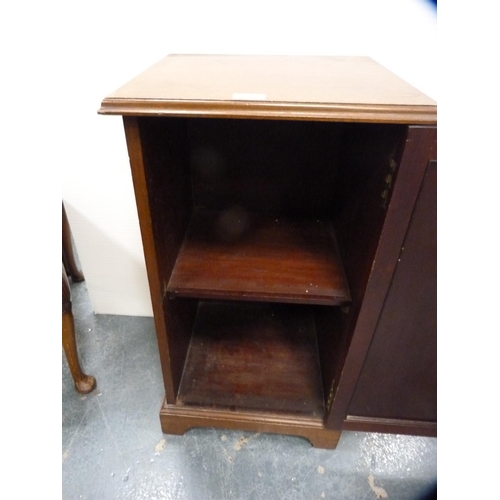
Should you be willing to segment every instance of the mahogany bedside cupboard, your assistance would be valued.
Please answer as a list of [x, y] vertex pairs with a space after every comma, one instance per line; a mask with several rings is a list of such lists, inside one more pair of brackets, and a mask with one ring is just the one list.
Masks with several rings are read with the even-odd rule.
[[123, 116], [147, 269], [166, 396], [159, 414], [164, 433], [181, 434], [193, 427], [213, 427], [304, 436], [316, 447], [335, 448], [342, 429], [436, 436], [436, 103], [372, 60], [362, 57], [208, 56], [176, 55], [168, 56], [103, 100], [99, 113]]

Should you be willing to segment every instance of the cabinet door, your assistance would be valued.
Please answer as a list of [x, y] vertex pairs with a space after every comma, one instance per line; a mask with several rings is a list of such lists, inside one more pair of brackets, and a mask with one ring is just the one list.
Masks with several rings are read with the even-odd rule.
[[378, 423], [382, 426], [406, 426], [408, 432], [413, 433], [420, 428], [422, 434], [432, 434], [433, 424], [436, 420], [436, 313], [436, 260], [437, 162], [431, 161], [428, 165], [388, 293], [349, 408], [346, 428], [362, 428], [371, 424], [374, 431]]

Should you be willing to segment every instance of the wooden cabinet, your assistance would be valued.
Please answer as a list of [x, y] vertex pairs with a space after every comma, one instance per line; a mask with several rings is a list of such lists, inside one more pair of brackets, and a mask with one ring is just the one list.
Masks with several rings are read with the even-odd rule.
[[[432, 433], [435, 393], [435, 352], [426, 348], [435, 341], [435, 265], [435, 248], [420, 246], [435, 215], [431, 175], [436, 146], [436, 103], [368, 58], [244, 56], [169, 56], [103, 100], [100, 113], [123, 116], [143, 241], [166, 395], [160, 414], [163, 432], [182, 433], [195, 425], [303, 435], [317, 446], [335, 448], [343, 427], [371, 430], [374, 422], [391, 422], [383, 430]], [[425, 400], [407, 395], [418, 386]], [[403, 403], [394, 405], [389, 393], [393, 392]]]

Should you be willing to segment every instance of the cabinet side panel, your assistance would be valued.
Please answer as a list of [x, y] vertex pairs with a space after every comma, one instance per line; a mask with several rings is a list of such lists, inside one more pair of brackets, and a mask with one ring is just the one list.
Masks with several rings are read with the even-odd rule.
[[315, 307], [315, 323], [317, 335], [318, 349], [321, 371], [324, 398], [325, 404], [330, 400], [332, 390], [335, 386], [335, 381], [338, 381], [340, 374], [339, 369], [342, 365], [342, 360], [345, 355], [346, 334], [348, 330], [349, 320], [349, 315], [346, 307], [328, 307]]
[[150, 208], [153, 233], [158, 254], [158, 265], [163, 287], [169, 279], [188, 226], [192, 210], [192, 204], [191, 181], [188, 162], [189, 156], [187, 138], [186, 121], [178, 118], [138, 118]]
[[[398, 255], [406, 233], [428, 162], [436, 156], [436, 127], [409, 126], [399, 166], [392, 181], [392, 192], [387, 195], [387, 208], [380, 221], [378, 232], [375, 237], [365, 244], [365, 253], [355, 252], [363, 247], [365, 224], [357, 224], [357, 233], [351, 233], [354, 250], [349, 258], [343, 255], [345, 268], [353, 299], [349, 328], [344, 345], [344, 356], [338, 370], [340, 374], [339, 380], [335, 381], [334, 392], [328, 412], [326, 425], [330, 428], [341, 428], [346, 417], [349, 405], [383, 306], [388, 289], [397, 263]], [[360, 268], [356, 271], [353, 264], [348, 262], [357, 255], [361, 255]], [[337, 230], [340, 245], [343, 230]], [[382, 189], [378, 196], [381, 203]]]
[[335, 230], [354, 304], [361, 303], [386, 215], [384, 200], [381, 196], [387, 184], [386, 179], [388, 175], [397, 176], [397, 169], [391, 171], [390, 162], [399, 163], [408, 127], [391, 125], [352, 124], [344, 131], [343, 148], [338, 186], [335, 198], [337, 204], [335, 221]]
[[389, 173], [391, 161], [399, 162], [408, 127], [402, 126], [371, 124], [347, 124], [343, 132], [341, 158], [336, 189], [333, 194], [333, 216], [336, 235], [352, 297], [352, 306], [332, 311], [325, 308], [318, 308], [316, 315], [316, 323], [326, 402], [331, 402], [337, 389], [349, 348], [353, 332], [353, 327], [361, 306], [386, 213], [381, 195], [384, 189], [386, 177]]
[[159, 351], [165, 389], [167, 399], [172, 400], [174, 393], [170, 363], [169, 346], [167, 340], [165, 319], [161, 297], [161, 282], [158, 264], [158, 256], [154, 241], [153, 228], [146, 175], [142, 147], [137, 117], [124, 117], [123, 120], [131, 169], [142, 239], [143, 247], [153, 309], [155, 325], [159, 347]]
[[164, 299], [166, 288], [189, 222], [192, 209], [191, 186], [188, 165], [187, 139], [184, 120], [178, 119], [165, 119], [124, 117], [124, 120], [142, 236], [163, 374], [168, 402], [174, 403], [180, 380], [196, 311], [196, 304], [191, 301], [176, 302]]
[[192, 196], [187, 129], [187, 120], [179, 118], [162, 118], [144, 117], [138, 119], [143, 147], [144, 165], [147, 181], [155, 248], [158, 256], [158, 270], [161, 283], [161, 294], [168, 346], [170, 370], [174, 394], [167, 396], [167, 402], [174, 403], [177, 395], [196, 315], [197, 301], [192, 299], [173, 300], [165, 293], [192, 214]]
[[430, 162], [409, 227], [388, 294], [349, 409], [349, 415], [412, 420], [435, 421], [437, 417], [436, 362], [436, 318], [437, 312], [436, 275], [437, 269], [436, 260], [437, 238], [436, 222], [437, 204], [437, 162]]

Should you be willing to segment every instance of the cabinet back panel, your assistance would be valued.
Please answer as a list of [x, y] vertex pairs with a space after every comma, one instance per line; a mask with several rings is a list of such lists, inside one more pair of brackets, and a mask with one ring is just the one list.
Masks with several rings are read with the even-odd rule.
[[335, 123], [259, 120], [199, 119], [189, 121], [190, 161], [192, 171], [194, 203], [199, 208], [222, 210], [237, 207], [250, 211], [270, 212], [277, 215], [282, 214], [313, 216], [329, 212], [332, 205], [332, 197], [336, 181], [342, 124]]

